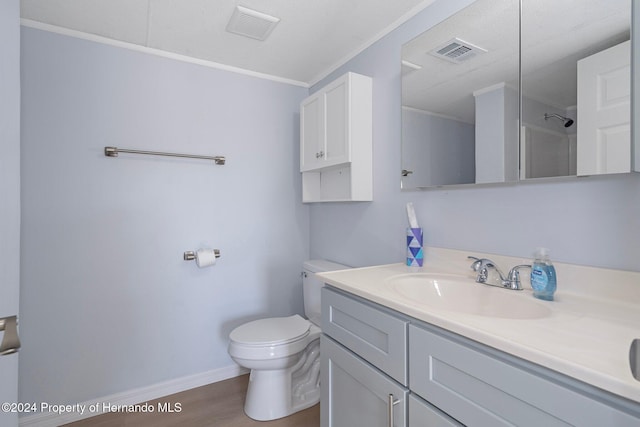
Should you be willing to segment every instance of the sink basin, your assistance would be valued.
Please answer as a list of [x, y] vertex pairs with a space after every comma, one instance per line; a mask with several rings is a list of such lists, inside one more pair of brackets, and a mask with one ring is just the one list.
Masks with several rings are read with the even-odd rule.
[[489, 317], [516, 319], [529, 319], [546, 317], [551, 313], [550, 309], [534, 299], [530, 294], [524, 294], [520, 291], [507, 290], [476, 283], [471, 279], [461, 276], [441, 274], [415, 273], [395, 276], [388, 279], [385, 285], [400, 296], [411, 301], [431, 308]]

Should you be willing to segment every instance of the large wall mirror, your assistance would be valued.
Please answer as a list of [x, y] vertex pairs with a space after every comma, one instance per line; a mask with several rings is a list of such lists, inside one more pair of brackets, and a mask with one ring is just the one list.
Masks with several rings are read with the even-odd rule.
[[631, 163], [630, 114], [630, 42], [631, 0], [479, 0], [404, 45], [402, 49], [402, 155], [401, 178], [402, 188], [407, 190], [449, 185], [512, 182], [528, 179], [629, 172]]

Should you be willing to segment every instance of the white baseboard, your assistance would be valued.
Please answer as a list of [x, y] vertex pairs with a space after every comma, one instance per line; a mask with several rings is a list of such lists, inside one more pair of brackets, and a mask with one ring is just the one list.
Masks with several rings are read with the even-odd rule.
[[[106, 410], [110, 406], [122, 406], [138, 404], [194, 388], [224, 380], [248, 373], [247, 369], [234, 365], [227, 367], [213, 370], [176, 379], [167, 381], [144, 387], [115, 394], [77, 404], [71, 412], [62, 413], [52, 412], [40, 413], [19, 418], [19, 427], [55, 427], [105, 413], [103, 404], [107, 403]], [[84, 413], [79, 408], [85, 408]]]

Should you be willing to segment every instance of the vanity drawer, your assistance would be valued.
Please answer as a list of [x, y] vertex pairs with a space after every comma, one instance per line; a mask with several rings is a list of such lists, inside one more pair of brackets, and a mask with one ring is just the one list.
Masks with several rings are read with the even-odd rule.
[[365, 303], [355, 297], [349, 296], [325, 286], [322, 290], [322, 331], [406, 387], [408, 378], [407, 369], [407, 333], [408, 321], [376, 307], [371, 303]]
[[622, 426], [639, 426], [640, 419], [635, 411], [626, 412], [622, 409], [624, 405], [622, 398], [619, 405], [600, 391], [589, 391], [585, 385], [531, 364], [527, 365], [515, 362], [515, 358], [477, 344], [459, 337], [451, 337], [411, 324], [409, 331], [410, 388], [414, 392], [465, 425], [487, 427], [516, 425], [524, 427], [579, 426], [583, 427]]

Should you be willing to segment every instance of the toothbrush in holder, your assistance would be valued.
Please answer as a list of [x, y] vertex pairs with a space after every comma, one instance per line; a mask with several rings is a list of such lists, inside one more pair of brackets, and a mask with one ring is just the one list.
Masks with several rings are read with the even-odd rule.
[[406, 264], [407, 266], [422, 267], [424, 259], [423, 242], [423, 230], [419, 226], [413, 205], [410, 201], [406, 206], [408, 219], [410, 227], [406, 229], [406, 237], [407, 247]]

